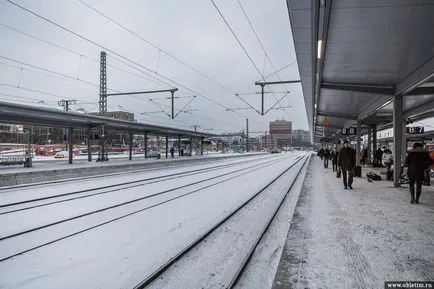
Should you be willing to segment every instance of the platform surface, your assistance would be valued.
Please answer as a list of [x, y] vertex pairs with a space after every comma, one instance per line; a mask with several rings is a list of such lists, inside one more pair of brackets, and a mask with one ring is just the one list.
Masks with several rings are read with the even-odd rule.
[[[352, 190], [345, 190], [341, 178], [337, 178], [331, 168], [324, 169], [321, 159], [315, 156], [311, 162], [290, 227], [273, 284], [273, 288], [384, 288], [384, 281], [434, 281], [434, 187], [423, 186], [419, 204], [411, 204], [409, 190], [407, 184], [395, 189], [392, 182], [387, 181], [369, 182], [364, 178], [355, 178]], [[361, 175], [367, 175], [365, 170]]]

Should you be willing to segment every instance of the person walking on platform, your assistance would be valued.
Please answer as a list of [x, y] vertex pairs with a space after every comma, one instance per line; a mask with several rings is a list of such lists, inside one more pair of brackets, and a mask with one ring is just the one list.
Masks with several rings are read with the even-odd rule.
[[333, 172], [334, 172], [338, 170], [338, 153], [336, 148], [334, 148], [331, 154], [331, 158], [332, 162]]
[[324, 151], [324, 168], [328, 168], [328, 165], [330, 157], [330, 151], [327, 147]]
[[[339, 165], [342, 171], [342, 173], [344, 188], [346, 189], [348, 188], [353, 189], [352, 186], [354, 174], [354, 169], [356, 162], [356, 152], [353, 148], [349, 147], [349, 143], [348, 140], [345, 140], [342, 148], [339, 153], [338, 160]], [[347, 180], [347, 176], [348, 174], [348, 178]]]
[[393, 156], [392, 151], [388, 148], [384, 146], [383, 148], [382, 161], [383, 164], [386, 168], [386, 173], [387, 179], [388, 181], [392, 180], [392, 174], [391, 167], [393, 163]]
[[[413, 144], [413, 149], [409, 151], [405, 162], [408, 168], [407, 172], [409, 179], [409, 187], [411, 198], [411, 203], [419, 203], [419, 199], [421, 194], [422, 187], [422, 183], [424, 179], [425, 175], [425, 170], [427, 170], [431, 164], [431, 160], [428, 152], [423, 149], [423, 145], [417, 142]], [[415, 194], [415, 183], [416, 185], [416, 197]]]
[[175, 150], [173, 146], [170, 150], [171, 158], [174, 158], [174, 154]]
[[325, 148], [321, 147], [318, 153], [318, 155], [321, 159], [322, 160], [323, 160], [324, 154], [324, 149]]
[[367, 163], [368, 151], [366, 147], [362, 150], [361, 159], [361, 164], [364, 165]]
[[374, 158], [374, 167], [382, 167], [382, 162], [383, 150], [382, 152], [381, 148], [378, 148], [375, 153]]

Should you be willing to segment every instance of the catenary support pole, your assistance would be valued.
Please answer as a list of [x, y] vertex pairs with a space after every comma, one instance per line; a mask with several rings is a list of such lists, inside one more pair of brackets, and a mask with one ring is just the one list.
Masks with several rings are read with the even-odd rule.
[[403, 140], [403, 128], [402, 130], [403, 122], [403, 95], [399, 95], [394, 98], [393, 107], [393, 137], [395, 149], [394, 156], [394, 169], [393, 173], [394, 179], [394, 187], [399, 187], [399, 177], [401, 169], [402, 142]]
[[88, 132], [87, 136], [87, 140], [88, 148], [87, 147], [88, 153], [88, 162], [92, 162], [92, 148], [91, 144], [92, 144], [91, 140], [92, 136], [92, 130], [90, 127], [87, 132]]
[[148, 135], [146, 132], [144, 135], [144, 157], [147, 158], [148, 144]]
[[133, 144], [133, 133], [130, 133], [129, 136], [129, 160], [132, 160], [132, 156]]
[[168, 144], [169, 146], [168, 141], [168, 136], [166, 136], [165, 139], [165, 154], [166, 160], [168, 157]]
[[250, 120], [246, 119], [246, 151], [249, 152], [249, 121]]
[[69, 149], [69, 164], [72, 164], [73, 162], [73, 128], [69, 128], [68, 133]]
[[203, 154], [203, 147], [204, 137], [201, 137], [200, 146], [200, 153], [202, 157]]

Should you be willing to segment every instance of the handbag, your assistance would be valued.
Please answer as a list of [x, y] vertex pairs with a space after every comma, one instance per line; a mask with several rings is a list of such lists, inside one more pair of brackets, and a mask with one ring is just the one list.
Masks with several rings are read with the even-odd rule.
[[338, 170], [336, 176], [336, 178], [340, 178], [341, 176], [341, 170]]

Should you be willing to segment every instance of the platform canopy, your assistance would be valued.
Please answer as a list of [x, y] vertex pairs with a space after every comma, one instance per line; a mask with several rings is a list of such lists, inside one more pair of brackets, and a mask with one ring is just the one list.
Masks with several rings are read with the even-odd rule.
[[202, 137], [209, 137], [216, 136], [212, 134], [187, 130], [170, 127], [123, 120], [85, 114], [55, 109], [44, 108], [5, 102], [0, 101], [0, 123], [7, 123], [29, 125], [50, 127], [54, 127], [92, 129], [98, 129], [103, 125], [106, 130], [137, 134], [146, 133], [154, 135], [167, 136]]
[[392, 127], [393, 99], [397, 96], [404, 95], [404, 117], [414, 121], [434, 116], [434, 1], [420, 0], [287, 0], [290, 21], [311, 135], [313, 141], [319, 137], [335, 135], [341, 128], [355, 126], [356, 121], [360, 120], [362, 125], [377, 124], [379, 129]]

